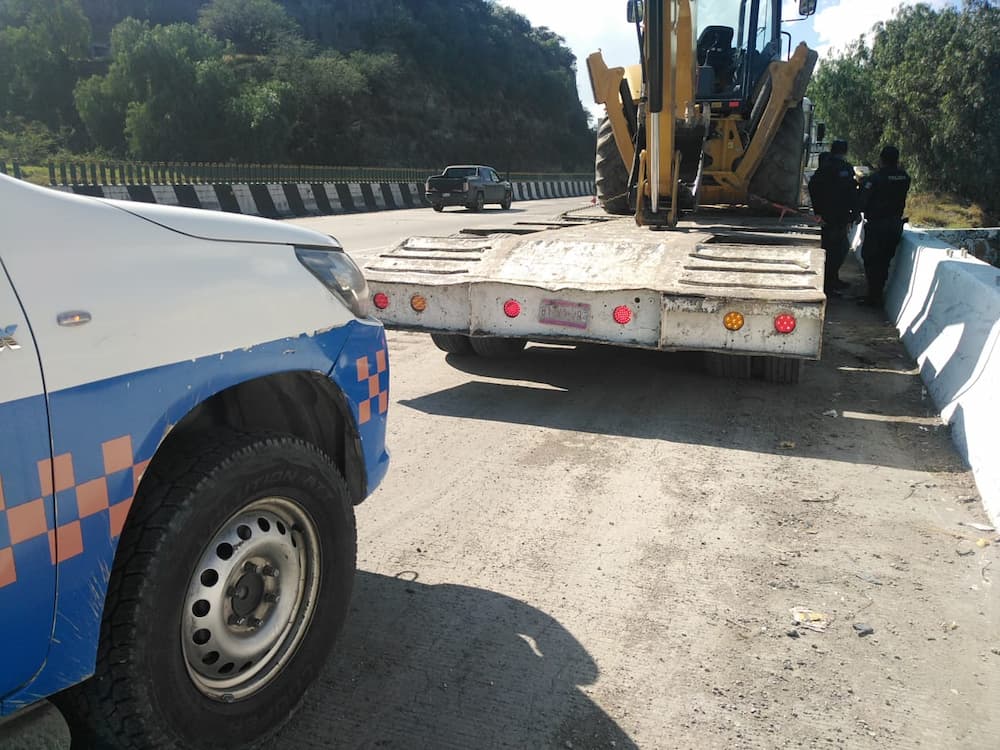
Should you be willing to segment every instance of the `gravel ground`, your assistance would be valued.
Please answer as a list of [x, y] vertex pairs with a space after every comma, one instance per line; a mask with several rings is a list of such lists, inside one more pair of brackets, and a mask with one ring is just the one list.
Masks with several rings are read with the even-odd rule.
[[[709, 379], [691, 355], [609, 349], [533, 346], [511, 362], [445, 357], [423, 334], [391, 333], [393, 467], [383, 486], [358, 509], [359, 569], [350, 621], [318, 686], [273, 748], [996, 748], [1000, 730], [999, 536], [961, 524], [986, 522], [979, 498], [896, 335], [879, 313], [836, 299], [830, 305], [823, 361], [808, 365], [799, 387]], [[796, 627], [790, 610], [798, 606], [821, 619]], [[40, 737], [34, 747], [61, 747]]]

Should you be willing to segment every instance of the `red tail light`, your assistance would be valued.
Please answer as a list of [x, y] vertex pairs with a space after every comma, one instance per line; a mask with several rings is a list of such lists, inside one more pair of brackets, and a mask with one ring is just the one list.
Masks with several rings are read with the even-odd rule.
[[373, 303], [376, 308], [380, 310], [383, 310], [387, 308], [389, 304], [389, 300], [388, 296], [384, 293], [378, 292], [373, 297]]
[[626, 325], [631, 321], [633, 313], [631, 309], [628, 306], [622, 305], [615, 308], [613, 312], [613, 317], [616, 323], [622, 325]]
[[519, 302], [513, 299], [510, 299], [504, 303], [503, 308], [504, 314], [509, 318], [515, 318], [519, 316], [521, 312], [521, 307]]
[[785, 334], [791, 333], [795, 330], [797, 322], [795, 317], [789, 313], [781, 313], [775, 317], [774, 322], [775, 329], [778, 333]]

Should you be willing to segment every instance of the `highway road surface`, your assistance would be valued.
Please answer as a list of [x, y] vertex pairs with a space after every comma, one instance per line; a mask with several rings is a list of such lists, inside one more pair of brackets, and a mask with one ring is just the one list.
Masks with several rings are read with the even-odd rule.
[[[994, 748], [1000, 735], [1000, 572], [998, 535], [962, 524], [986, 522], [970, 476], [957, 457], [916, 372], [881, 313], [836, 298], [829, 306], [822, 361], [808, 364], [798, 387], [709, 378], [696, 356], [594, 347], [532, 346], [509, 362], [445, 356], [423, 334], [391, 332], [390, 474], [376, 493], [358, 508], [359, 570], [349, 622], [315, 692], [272, 748], [617, 748]], [[546, 218], [586, 200], [570, 199], [515, 204], [516, 212], [404, 211], [299, 220], [301, 224], [336, 235], [359, 259], [407, 235]], [[860, 274], [852, 267], [847, 274], [860, 292]], [[795, 626], [795, 608], [808, 623]]]

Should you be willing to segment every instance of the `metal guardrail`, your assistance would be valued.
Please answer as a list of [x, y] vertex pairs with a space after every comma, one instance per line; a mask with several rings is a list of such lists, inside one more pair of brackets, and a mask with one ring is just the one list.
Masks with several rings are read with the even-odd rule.
[[[408, 168], [216, 163], [127, 162], [49, 162], [48, 167], [50, 185], [159, 185], [265, 183], [295, 183], [402, 182], [407, 183], [422, 182], [428, 177], [440, 173], [440, 168]], [[593, 179], [590, 173], [518, 173], [509, 174], [509, 180], [525, 182], [576, 179]], [[19, 162], [13, 162], [11, 168], [14, 178], [22, 178]], [[7, 174], [7, 163], [0, 161], [0, 173]]]

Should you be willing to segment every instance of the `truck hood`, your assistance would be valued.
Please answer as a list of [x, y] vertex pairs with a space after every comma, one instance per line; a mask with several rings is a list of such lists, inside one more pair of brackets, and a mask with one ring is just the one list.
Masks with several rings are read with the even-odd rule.
[[97, 199], [102, 202], [173, 231], [198, 238], [215, 241], [341, 247], [339, 242], [330, 236], [289, 223], [243, 215], [209, 210], [178, 207], [109, 199]]

